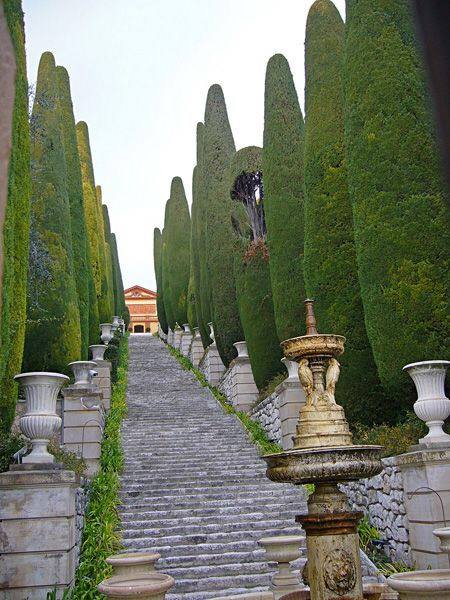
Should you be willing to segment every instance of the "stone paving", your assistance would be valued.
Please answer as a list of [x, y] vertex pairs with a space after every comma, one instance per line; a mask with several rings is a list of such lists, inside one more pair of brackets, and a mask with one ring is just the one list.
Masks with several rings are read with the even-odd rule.
[[294, 523], [294, 515], [307, 511], [304, 489], [270, 482], [265, 476], [265, 465], [237, 418], [226, 414], [208, 390], [200, 385], [192, 373], [183, 370], [160, 340], [148, 335], [131, 335], [130, 340], [129, 381], [127, 393], [128, 413], [122, 428], [122, 440], [125, 456], [125, 465], [121, 483], [123, 542], [127, 549], [158, 551], [162, 557], [158, 563], [158, 569], [175, 577], [176, 585], [168, 599], [200, 600], [249, 591], [267, 590], [271, 568], [264, 562], [264, 553], [256, 543], [262, 536], [298, 534], [300, 530]]

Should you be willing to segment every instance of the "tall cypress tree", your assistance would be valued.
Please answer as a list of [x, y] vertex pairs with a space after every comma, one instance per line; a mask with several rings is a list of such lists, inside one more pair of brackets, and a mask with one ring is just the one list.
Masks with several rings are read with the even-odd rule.
[[80, 318], [81, 338], [81, 344], [80, 355], [83, 360], [87, 359], [89, 340], [89, 278], [92, 278], [92, 273], [87, 256], [87, 238], [83, 202], [83, 192], [80, 161], [78, 153], [75, 123], [70, 87], [69, 75], [64, 67], [58, 65], [56, 72], [58, 91], [58, 108], [60, 116], [61, 135], [63, 144], [67, 175], [67, 190], [70, 206], [73, 260], [77, 289]]
[[115, 311], [116, 304], [114, 283], [113, 262], [111, 243], [111, 230], [109, 214], [107, 206], [103, 203], [102, 208], [102, 212], [104, 231], [105, 248], [108, 290], [108, 296], [110, 304], [110, 318], [114, 315], [120, 316]]
[[100, 296], [98, 297], [99, 317], [101, 322], [111, 322], [113, 314], [114, 306], [112, 290], [112, 275], [109, 257], [109, 248], [105, 234], [105, 228], [102, 204], [102, 190], [100, 184], [95, 187], [96, 197], [97, 220], [99, 229], [98, 231], [100, 251], [101, 287]]
[[231, 219], [232, 211], [232, 202], [228, 188], [227, 171], [231, 160], [235, 153], [235, 146], [229, 122], [222, 88], [216, 84], [209, 88], [205, 109], [204, 146], [204, 168], [206, 175], [207, 228], [206, 232], [207, 252], [207, 266], [210, 284], [211, 311], [217, 348], [226, 367], [237, 354], [233, 344], [243, 339], [243, 332], [238, 311], [233, 265], [233, 239]]
[[162, 279], [162, 235], [159, 228], [154, 228], [153, 248], [154, 256], [154, 268], [157, 287], [157, 308], [158, 320], [163, 332], [167, 334], [168, 330], [168, 326], [165, 312]]
[[346, 151], [348, 159], [349, 189], [353, 210], [358, 269], [367, 330], [380, 378], [392, 402], [411, 406], [413, 386], [401, 369], [405, 364], [441, 356], [449, 329], [448, 250], [448, 220], [443, 187], [421, 57], [418, 52], [408, 0], [385, 0], [381, 3], [368, 0], [348, 0], [344, 66]]
[[383, 401], [371, 348], [366, 334], [357, 270], [351, 207], [348, 192], [347, 170], [344, 153], [343, 93], [342, 70], [344, 35], [344, 24], [338, 10], [330, 0], [316, 0], [309, 11], [306, 28], [305, 57], [306, 76], [305, 97], [306, 122], [305, 127], [305, 229], [304, 272], [307, 295], [315, 300], [315, 308], [320, 330], [339, 333], [346, 337], [346, 353], [341, 357], [342, 371], [339, 387], [339, 402], [343, 405], [350, 420], [371, 423], [386, 419], [389, 407]]
[[[276, 331], [269, 267], [268, 249], [262, 231], [250, 233], [250, 221], [241, 204], [236, 203], [234, 222], [240, 224], [235, 227], [235, 246], [233, 254], [238, 309], [245, 340], [247, 344], [254, 379], [258, 389], [263, 389], [271, 379], [283, 370], [280, 360], [282, 355]], [[237, 180], [250, 174], [261, 173], [262, 157], [262, 149], [257, 147], [247, 147], [238, 151], [231, 162], [227, 175], [228, 195], [236, 190]]]
[[14, 417], [18, 389], [12, 377], [21, 370], [25, 331], [27, 274], [28, 270], [31, 184], [30, 165], [30, 134], [28, 118], [28, 87], [26, 69], [25, 40], [23, 14], [20, 0], [4, 0], [3, 6], [7, 23], [15, 53], [16, 65], [15, 92], [13, 112], [11, 153], [9, 158], [8, 193], [3, 226], [3, 267], [0, 340], [0, 431], [8, 432]]
[[171, 281], [169, 260], [169, 238], [168, 240], [170, 206], [171, 198], [166, 201], [165, 210], [164, 229], [163, 227], [161, 242], [162, 240], [161, 263], [162, 267], [161, 272], [161, 282], [163, 293], [164, 305], [164, 309], [168, 327], [173, 331], [175, 327], [176, 320], [172, 306], [171, 300], [172, 296], [171, 291]]
[[303, 272], [304, 220], [304, 192], [303, 167], [304, 125], [296, 91], [289, 65], [284, 55], [276, 54], [269, 60], [266, 72], [263, 159], [263, 167], [265, 194], [264, 202], [267, 227], [267, 241], [269, 249], [269, 263], [277, 333], [280, 341], [302, 334], [304, 327], [304, 307], [305, 292]]
[[93, 289], [91, 284], [89, 290], [89, 315], [90, 343], [97, 343], [99, 335], [99, 322], [100, 318], [99, 314], [98, 299], [101, 294], [101, 279], [100, 228], [98, 220], [97, 200], [95, 186], [95, 182], [88, 128], [86, 123], [81, 121], [76, 126], [77, 140], [82, 176], [83, 196], [85, 220], [87, 233], [88, 251], [93, 280]]
[[115, 307], [114, 315], [115, 314], [123, 318], [125, 310], [125, 302], [123, 280], [121, 270], [116, 237], [115, 233], [111, 233], [111, 248], [113, 260], [113, 268]]
[[80, 323], [71, 238], [71, 220], [69, 200], [67, 190], [67, 177], [57, 104], [58, 92], [54, 56], [47, 52], [42, 55], [39, 66], [36, 91], [31, 120], [31, 162], [32, 184], [30, 241], [30, 260], [28, 286], [27, 321], [24, 360], [24, 369], [30, 371], [44, 370], [49, 371], [67, 371], [67, 363], [80, 358], [81, 336]]
[[173, 331], [176, 323], [182, 325], [187, 322], [187, 298], [190, 268], [189, 262], [190, 258], [190, 218], [189, 209], [182, 181], [179, 177], [174, 177], [171, 184], [170, 198], [166, 206], [166, 218], [164, 227], [163, 250], [163, 283], [164, 287], [163, 292], [165, 306], [169, 306], [171, 310], [167, 314], [169, 325]]

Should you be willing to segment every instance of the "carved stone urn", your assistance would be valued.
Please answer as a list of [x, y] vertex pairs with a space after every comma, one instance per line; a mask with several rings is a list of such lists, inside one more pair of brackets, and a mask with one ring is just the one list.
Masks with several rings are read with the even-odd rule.
[[439, 528], [433, 531], [434, 535], [439, 538], [440, 542], [440, 547], [442, 551], [450, 554], [450, 527], [442, 527], [444, 528]]
[[108, 598], [127, 598], [130, 600], [164, 600], [166, 593], [175, 584], [174, 580], [171, 576], [161, 573], [155, 572], [153, 573], [139, 574], [128, 576], [115, 576], [105, 580], [98, 585], [98, 590]]
[[439, 600], [450, 599], [450, 569], [444, 569], [442, 570], [426, 570], [397, 573], [391, 576], [387, 580], [387, 585], [397, 592], [400, 600]]
[[238, 354], [237, 358], [248, 359], [249, 357], [246, 341], [239, 341], [241, 342], [236, 342], [232, 345], [236, 348]]
[[63, 374], [47, 372], [31, 372], [18, 374], [14, 378], [24, 391], [26, 400], [26, 413], [20, 418], [19, 425], [22, 432], [32, 442], [32, 451], [22, 459], [22, 463], [54, 463], [55, 459], [53, 455], [48, 452], [47, 446], [52, 436], [57, 432], [61, 425], [61, 419], [56, 413], [56, 405], [57, 397], [64, 383], [69, 382], [69, 377]]
[[113, 320], [111, 325], [112, 331], [113, 334], [120, 326], [120, 323], [119, 316], [113, 316]]
[[192, 334], [190, 333], [192, 333], [190, 327], [188, 323], [184, 323], [186, 324], [183, 324], [184, 333]]
[[152, 572], [156, 572], [155, 565], [156, 561], [160, 558], [160, 554], [147, 552], [129, 552], [110, 556], [105, 561], [113, 567], [113, 576], [134, 576], [138, 574], [144, 574]]
[[74, 374], [75, 380], [73, 386], [77, 388], [90, 388], [92, 384], [92, 372], [97, 366], [95, 362], [91, 361], [76, 361], [69, 364]]
[[100, 360], [104, 360], [104, 354], [106, 350], [107, 346], [103, 344], [96, 344], [94, 345], [90, 345], [89, 348], [91, 352], [93, 361]]
[[200, 328], [195, 326], [193, 334], [193, 339], [195, 339], [196, 340], [201, 338], [200, 332]]
[[273, 576], [271, 580], [270, 589], [273, 591], [275, 600], [277, 600], [284, 595], [303, 588], [300, 578], [291, 571], [290, 563], [300, 558], [301, 554], [300, 546], [304, 545], [305, 540], [305, 536], [276, 536], [259, 539], [258, 544], [264, 547], [266, 554], [266, 558], [268, 562], [274, 562], [278, 563], [278, 570]]
[[102, 323], [101, 325], [100, 323], [101, 335], [101, 339], [104, 344], [108, 344], [110, 340], [111, 340], [113, 336], [112, 331], [112, 324], [110, 323]]
[[299, 383], [298, 370], [298, 364], [294, 361], [289, 360], [285, 357], [284, 356], [281, 360], [288, 372], [288, 377], [286, 381]]
[[209, 334], [211, 339], [214, 345], [215, 341], [215, 336], [213, 324], [214, 323], [210, 322], [207, 324], [209, 328]]
[[450, 415], [450, 400], [446, 396], [444, 387], [446, 372], [450, 364], [450, 361], [440, 360], [412, 363], [407, 365], [402, 369], [407, 372], [413, 380], [417, 390], [418, 398], [414, 405], [414, 412], [421, 420], [425, 422], [429, 429], [429, 433], [418, 441], [425, 445], [446, 443], [450, 443], [450, 436], [442, 430], [445, 419]]

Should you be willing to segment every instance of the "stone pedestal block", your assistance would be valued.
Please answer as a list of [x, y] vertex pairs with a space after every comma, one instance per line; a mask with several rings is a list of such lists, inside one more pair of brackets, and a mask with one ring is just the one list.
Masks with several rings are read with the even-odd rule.
[[0, 596], [6, 600], [40, 600], [55, 587], [59, 590], [69, 587], [73, 582], [78, 554], [76, 543], [76, 494], [79, 483], [75, 472], [57, 469], [52, 464], [50, 469], [45, 465], [20, 465], [13, 470], [0, 474], [0, 494], [1, 498], [0, 517]]
[[189, 357], [189, 352], [193, 337], [191, 332], [183, 332], [181, 335], [180, 351], [185, 357]]
[[207, 380], [211, 385], [215, 386], [219, 383], [222, 376], [225, 371], [225, 367], [218, 352], [216, 344], [214, 343], [207, 347], [199, 364], [199, 368]]
[[62, 441], [66, 449], [84, 458], [87, 466], [87, 476], [92, 477], [96, 475], [99, 469], [102, 436], [104, 425], [104, 411], [102, 401], [102, 393], [91, 388], [83, 389], [70, 386], [63, 390], [64, 404], [62, 435]]
[[169, 327], [167, 337], [167, 340], [166, 340], [168, 344], [173, 346], [173, 339], [174, 333]]
[[194, 335], [192, 339], [189, 351], [188, 357], [194, 367], [198, 367], [199, 364], [204, 354], [204, 350], [201, 338], [199, 331], [199, 328], [194, 328]]
[[230, 393], [229, 398], [233, 406], [239, 411], [249, 413], [252, 407], [258, 398], [258, 389], [255, 384], [249, 358], [236, 357], [230, 365], [229, 369], [231, 370], [230, 376]]
[[111, 396], [111, 363], [106, 360], [95, 360], [97, 367], [98, 376], [94, 380], [94, 385], [98, 391], [102, 392], [103, 400], [103, 407], [108, 414], [110, 408]]
[[300, 409], [307, 402], [302, 388], [299, 381], [291, 381], [287, 379], [276, 388], [276, 392], [278, 396], [279, 415], [281, 423], [281, 443], [284, 450], [288, 450], [293, 448], [293, 437], [296, 432], [296, 426], [298, 422]]
[[173, 335], [173, 339], [172, 343], [173, 347], [177, 349], [178, 350], [180, 349], [181, 341], [181, 337], [183, 332], [182, 328], [177, 326], [174, 331]]
[[448, 555], [441, 550], [439, 539], [433, 534], [433, 530], [448, 524], [450, 517], [450, 448], [446, 447], [441, 449], [426, 449], [402, 454], [397, 457], [397, 463], [403, 475], [404, 493], [404, 499], [409, 528], [409, 540], [411, 548], [412, 559], [417, 569], [441, 569], [450, 567]]

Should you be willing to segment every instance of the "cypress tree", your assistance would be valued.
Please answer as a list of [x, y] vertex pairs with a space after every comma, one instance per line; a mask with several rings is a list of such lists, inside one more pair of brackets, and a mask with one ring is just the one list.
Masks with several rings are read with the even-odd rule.
[[237, 354], [233, 344], [244, 339], [237, 303], [233, 264], [233, 240], [231, 220], [232, 210], [232, 202], [228, 188], [227, 171], [231, 160], [235, 153], [235, 146], [229, 122], [222, 88], [216, 84], [209, 88], [205, 110], [204, 143], [204, 170], [207, 175], [206, 182], [207, 224], [206, 236], [207, 250], [206, 255], [210, 286], [211, 311], [216, 344], [223, 363], [227, 366]]
[[91, 343], [97, 343], [99, 336], [99, 312], [98, 299], [101, 294], [101, 265], [100, 242], [97, 203], [94, 175], [90, 145], [88, 128], [86, 123], [82, 121], [76, 124], [77, 141], [82, 177], [84, 209], [88, 246], [87, 250], [92, 273], [93, 287], [90, 284], [89, 295], [90, 300], [89, 307], [89, 319], [90, 339]]
[[190, 218], [188, 205], [182, 181], [180, 177], [174, 177], [171, 184], [170, 198], [166, 206], [166, 217], [164, 229], [163, 248], [163, 283], [164, 287], [163, 292], [165, 307], [167, 302], [171, 310], [167, 315], [169, 325], [173, 331], [176, 323], [182, 325], [187, 322], [187, 298], [190, 268], [189, 262], [190, 232]]
[[[264, 388], [272, 378], [283, 370], [281, 362], [282, 355], [276, 332], [269, 266], [268, 248], [263, 237], [256, 237], [254, 232], [249, 236], [249, 225], [247, 217], [243, 216], [241, 206], [236, 204], [237, 210], [233, 220], [240, 223], [235, 239], [234, 264], [238, 310], [244, 334], [243, 338], [247, 343], [254, 380], [260, 390]], [[247, 147], [237, 151], [229, 168], [227, 177], [229, 194], [236, 186], [236, 180], [242, 175], [261, 172], [262, 150], [256, 147]]]
[[115, 314], [123, 318], [125, 309], [126, 307], [125, 302], [123, 280], [121, 270], [116, 237], [115, 233], [111, 233], [111, 248], [113, 260], [113, 269], [115, 297]]
[[315, 299], [315, 309], [321, 331], [336, 332], [346, 337], [346, 351], [340, 360], [342, 369], [339, 386], [339, 402], [343, 405], [350, 420], [371, 423], [385, 419], [388, 407], [383, 402], [372, 351], [366, 334], [357, 270], [351, 207], [348, 192], [347, 169], [344, 154], [343, 93], [342, 70], [344, 35], [344, 24], [338, 11], [330, 0], [316, 0], [309, 11], [306, 28], [305, 57], [306, 76], [305, 95], [306, 122], [305, 127], [305, 229], [304, 272], [307, 296]]
[[111, 230], [109, 214], [107, 206], [104, 203], [101, 207], [102, 209], [102, 213], [104, 229], [105, 253], [106, 257], [106, 269], [108, 289], [108, 295], [110, 306], [110, 319], [114, 315], [118, 315], [115, 311], [116, 303], [114, 283], [113, 265], [113, 261], [111, 245]]
[[159, 228], [154, 228], [153, 248], [154, 256], [154, 268], [157, 287], [157, 311], [159, 324], [164, 333], [168, 334], [168, 326], [165, 312], [162, 281], [162, 235]]
[[346, 150], [348, 161], [349, 187], [355, 227], [355, 239], [361, 291], [367, 329], [381, 381], [392, 403], [410, 406], [414, 396], [409, 378], [401, 370], [406, 363], [440, 357], [449, 331], [448, 248], [448, 222], [444, 193], [421, 57], [418, 52], [408, 0], [385, 0], [381, 3], [368, 0], [348, 0], [345, 49], [344, 78]]
[[14, 49], [16, 62], [15, 91], [12, 125], [12, 138], [8, 177], [8, 192], [3, 225], [3, 267], [0, 340], [0, 429], [5, 433], [9, 430], [14, 417], [17, 394], [17, 387], [12, 377], [20, 371], [22, 359], [25, 331], [26, 307], [26, 287], [28, 267], [31, 183], [30, 168], [30, 134], [28, 118], [28, 87], [26, 69], [25, 40], [23, 14], [20, 0], [4, 0], [3, 6], [8, 27]]
[[263, 158], [264, 189], [265, 197], [264, 203], [267, 228], [267, 242], [269, 250], [269, 263], [277, 333], [280, 341], [302, 334], [304, 327], [304, 307], [305, 291], [303, 274], [304, 202], [303, 158], [304, 132], [303, 119], [292, 75], [286, 58], [278, 53], [269, 60], [266, 71]]
[[172, 307], [171, 300], [171, 287], [170, 289], [171, 279], [169, 269], [170, 268], [169, 261], [169, 242], [168, 238], [169, 214], [169, 207], [171, 200], [170, 198], [166, 201], [165, 212], [164, 227], [162, 233], [162, 245], [161, 260], [162, 268], [161, 277], [162, 281], [161, 282], [163, 294], [165, 316], [167, 321], [168, 326], [172, 331], [174, 330], [176, 321]]
[[80, 358], [81, 336], [79, 310], [74, 270], [71, 237], [71, 220], [63, 145], [61, 138], [59, 113], [56, 109], [58, 92], [54, 56], [47, 52], [42, 55], [39, 65], [36, 91], [31, 120], [31, 165], [32, 183], [29, 272], [28, 285], [27, 320], [24, 359], [24, 371], [66, 371], [68, 363]]
[[112, 290], [112, 277], [110, 261], [108, 258], [110, 254], [105, 234], [105, 226], [102, 207], [102, 191], [101, 186], [97, 185], [95, 189], [96, 195], [97, 220], [99, 229], [98, 231], [100, 256], [100, 268], [101, 290], [98, 299], [99, 317], [101, 322], [111, 322], [114, 308], [114, 304]]
[[89, 278], [93, 277], [87, 258], [87, 238], [83, 202], [83, 192], [80, 161], [78, 153], [76, 131], [70, 87], [69, 75], [64, 67], [58, 65], [56, 72], [58, 91], [58, 107], [60, 115], [61, 136], [63, 144], [67, 175], [67, 192], [69, 198], [71, 221], [73, 260], [77, 291], [80, 317], [81, 343], [80, 355], [83, 360], [87, 360], [89, 341]]

